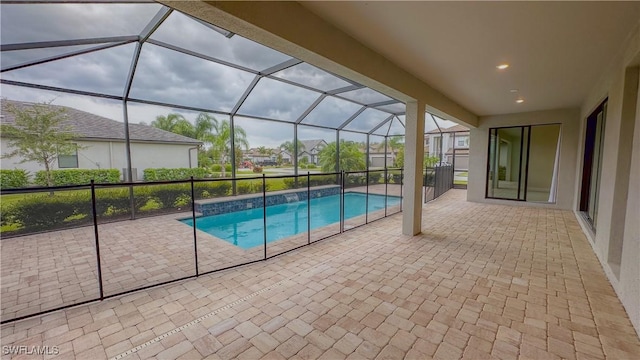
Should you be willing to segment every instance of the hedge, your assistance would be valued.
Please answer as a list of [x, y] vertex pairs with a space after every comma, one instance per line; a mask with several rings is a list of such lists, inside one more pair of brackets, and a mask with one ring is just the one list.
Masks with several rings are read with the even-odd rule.
[[207, 170], [203, 168], [146, 168], [143, 173], [143, 177], [144, 181], [166, 181], [183, 180], [190, 179], [192, 176], [196, 179], [203, 179], [207, 174]]
[[29, 183], [29, 177], [28, 173], [24, 170], [18, 169], [13, 170], [0, 170], [0, 189], [5, 190], [5, 189], [22, 188], [27, 187]]
[[[87, 225], [92, 223], [92, 211], [90, 190], [75, 190], [55, 193], [51, 196], [47, 194], [37, 195], [26, 195], [21, 201], [8, 204], [1, 203], [0, 219], [2, 226], [14, 224], [20, 225], [16, 231], [2, 231], [3, 236]], [[134, 207], [137, 214], [142, 216], [158, 213], [190, 210], [191, 198], [191, 188], [190, 183], [184, 184], [134, 186], [134, 195]], [[121, 218], [130, 216], [131, 207], [130, 190], [128, 186], [96, 189], [96, 209], [99, 221]], [[215, 182], [194, 182], [194, 190], [196, 199], [203, 199], [230, 195], [231, 181], [217, 181]]]
[[[93, 178], [97, 184], [106, 183], [118, 183], [120, 180], [120, 171], [116, 169], [66, 169], [62, 170], [51, 170], [50, 172], [53, 186], [70, 185], [86, 184], [90, 183]], [[41, 186], [47, 186], [46, 171], [38, 171], [35, 176], [34, 183]]]
[[[337, 184], [339, 178], [335, 175], [310, 175], [310, 186], [316, 186]], [[291, 178], [284, 178], [283, 180], [286, 189], [292, 189], [296, 188], [295, 183], [295, 178], [289, 177]], [[307, 187], [307, 176], [299, 176], [298, 179], [298, 184], [297, 188], [302, 188]]]
[[[260, 193], [263, 191], [262, 180], [243, 180], [237, 182], [237, 187], [236, 185], [237, 193], [241, 195], [246, 194]], [[269, 182], [265, 182], [266, 191], [269, 191], [270, 187]]]

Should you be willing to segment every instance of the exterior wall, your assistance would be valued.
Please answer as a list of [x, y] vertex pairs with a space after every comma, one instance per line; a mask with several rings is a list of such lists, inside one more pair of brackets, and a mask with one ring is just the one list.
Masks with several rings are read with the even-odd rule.
[[[191, 151], [191, 167], [198, 167], [197, 151], [190, 145], [149, 143], [131, 143], [132, 167], [137, 169], [137, 179], [142, 180], [144, 168], [189, 168], [189, 151]], [[127, 165], [125, 153], [125, 144], [121, 142], [95, 141], [74, 141], [79, 145], [78, 154], [78, 169], [118, 169], [121, 173]], [[35, 162], [20, 163], [20, 159], [14, 158], [1, 159], [1, 165], [3, 169], [23, 169], [28, 171], [32, 174], [40, 170], [44, 170], [43, 166]], [[7, 141], [2, 141], [1, 146], [2, 155], [10, 151]], [[52, 169], [58, 169], [57, 158], [53, 164]]]
[[[578, 153], [579, 123], [579, 109], [562, 109], [481, 117], [479, 128], [471, 129], [470, 140], [470, 148], [475, 150], [470, 152], [469, 165], [469, 177], [467, 196], [469, 201], [515, 205], [540, 206], [561, 209], [572, 209], [574, 204], [576, 183], [575, 178]], [[486, 178], [488, 154], [489, 128], [510, 126], [537, 125], [543, 124], [561, 124], [562, 137], [561, 141], [558, 190], [557, 202], [553, 204], [524, 202], [489, 199], [485, 199], [485, 191], [487, 184]], [[530, 168], [530, 173], [536, 170]]]
[[[638, 91], [640, 55], [640, 31], [637, 27], [629, 36], [623, 51], [615, 56], [600, 81], [591, 91], [581, 110], [580, 157], [583, 153], [586, 122], [586, 118], [604, 99], [608, 98], [604, 137], [602, 171], [598, 208], [598, 221], [595, 235], [589, 231], [585, 231], [611, 283], [628, 313], [636, 330], [640, 335], [640, 252], [640, 174], [640, 101]], [[581, 180], [582, 158], [579, 157], [575, 181], [579, 185]], [[574, 209], [578, 210], [580, 188], [576, 186], [576, 203]], [[577, 217], [585, 229], [588, 228], [581, 216]]]
[[[132, 163], [132, 167], [137, 169], [137, 179], [142, 181], [143, 175], [143, 170], [147, 168], [181, 168], [198, 167], [197, 150], [191, 145], [158, 144], [148, 143], [131, 143]], [[121, 170], [125, 167], [126, 161], [118, 168]], [[191, 166], [189, 163], [189, 153], [191, 153]], [[124, 156], [120, 159], [124, 160]]]
[[[455, 170], [468, 170], [469, 166], [469, 156], [467, 155], [456, 155], [455, 158]], [[454, 159], [453, 155], [447, 155], [446, 157], [446, 161], [451, 164], [453, 164], [454, 160]]]

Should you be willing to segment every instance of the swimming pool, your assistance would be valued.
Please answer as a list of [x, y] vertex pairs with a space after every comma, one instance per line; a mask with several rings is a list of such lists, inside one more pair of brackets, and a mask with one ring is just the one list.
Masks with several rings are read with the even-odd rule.
[[[246, 210], [216, 215], [200, 217], [196, 218], [196, 228], [226, 241], [243, 249], [247, 249], [264, 244], [263, 208], [255, 208]], [[305, 200], [267, 207], [267, 243], [307, 231], [307, 201]], [[311, 226], [312, 230], [340, 221], [340, 201], [341, 195], [334, 195], [310, 199]], [[344, 194], [345, 202], [345, 219], [351, 218], [365, 214], [367, 194], [349, 192]], [[370, 213], [385, 208], [385, 196], [369, 194], [368, 209]], [[400, 198], [395, 196], [387, 196], [387, 206], [394, 206], [400, 204]], [[193, 219], [184, 219], [179, 221], [193, 227]]]

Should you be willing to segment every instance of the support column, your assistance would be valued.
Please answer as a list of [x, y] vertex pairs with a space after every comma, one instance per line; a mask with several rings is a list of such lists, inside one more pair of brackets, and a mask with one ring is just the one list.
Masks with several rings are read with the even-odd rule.
[[404, 181], [403, 217], [402, 230], [403, 234], [408, 235], [418, 235], [421, 231], [422, 205], [422, 170], [424, 158], [424, 127], [426, 104], [422, 101], [412, 101], [406, 103], [405, 138]]

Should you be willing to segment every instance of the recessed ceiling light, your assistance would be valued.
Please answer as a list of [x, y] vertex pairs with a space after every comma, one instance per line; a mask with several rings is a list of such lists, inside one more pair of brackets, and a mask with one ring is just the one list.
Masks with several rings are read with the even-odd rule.
[[524, 99], [520, 98], [516, 100], [516, 104], [517, 102], [519, 104], [524, 102]]
[[505, 64], [500, 64], [497, 66], [495, 67], [498, 68], [496, 69], [503, 70], [509, 67], [509, 64], [503, 63]]
[[518, 89], [510, 89], [509, 92], [513, 93], [517, 93], [518, 91]]

